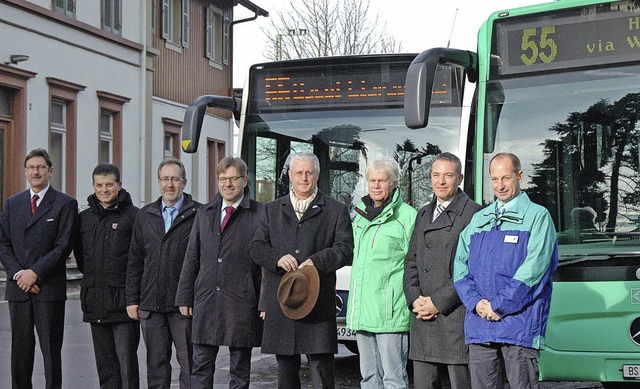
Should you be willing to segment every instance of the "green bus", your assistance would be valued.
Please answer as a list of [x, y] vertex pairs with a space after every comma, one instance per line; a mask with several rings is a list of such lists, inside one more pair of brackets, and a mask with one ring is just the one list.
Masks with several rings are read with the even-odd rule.
[[520, 157], [525, 175], [523, 189], [534, 202], [544, 205], [552, 215], [558, 234], [561, 263], [554, 277], [554, 287], [544, 349], [539, 363], [541, 380], [600, 381], [607, 387], [638, 384], [640, 379], [640, 1], [609, 1], [565, 0], [492, 13], [479, 30], [477, 52], [448, 49], [432, 49], [419, 54], [409, 68], [406, 81], [405, 118], [408, 128], [423, 128], [432, 121], [432, 91], [439, 86], [436, 67], [441, 66], [464, 69], [475, 87], [465, 86], [473, 91], [465, 166], [465, 191], [473, 193], [476, 201], [488, 205], [494, 198], [488, 175], [488, 162], [497, 152], [512, 152]]

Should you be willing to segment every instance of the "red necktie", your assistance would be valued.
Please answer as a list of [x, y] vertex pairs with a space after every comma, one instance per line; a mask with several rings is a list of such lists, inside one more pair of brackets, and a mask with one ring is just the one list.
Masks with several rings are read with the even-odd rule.
[[32, 198], [31, 207], [31, 211], [33, 216], [36, 213], [37, 209], [37, 201], [39, 198], [38, 194], [34, 194]]
[[234, 207], [232, 206], [228, 206], [224, 208], [225, 214], [223, 220], [221, 224], [221, 229], [220, 227], [221, 232], [223, 231], [230, 217], [234, 210]]

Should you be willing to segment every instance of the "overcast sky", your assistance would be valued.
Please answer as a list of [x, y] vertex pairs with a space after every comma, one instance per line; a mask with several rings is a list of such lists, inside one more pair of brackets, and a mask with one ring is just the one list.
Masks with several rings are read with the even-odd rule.
[[[495, 11], [527, 5], [547, 2], [547, 0], [448, 0], [444, 1], [428, 0], [370, 0], [370, 12], [378, 12], [380, 21], [386, 22], [388, 33], [403, 42], [403, 52], [420, 52], [429, 48], [446, 46], [451, 34], [451, 47], [474, 50], [478, 30], [481, 24], [491, 13]], [[268, 61], [263, 55], [265, 51], [266, 39], [260, 27], [270, 27], [269, 19], [260, 17], [254, 21], [238, 24], [234, 28], [234, 87], [243, 87], [249, 67], [255, 63]], [[270, 16], [276, 16], [278, 12], [288, 9], [291, 0], [253, 0], [251, 1], [269, 12]], [[234, 10], [236, 20], [253, 15], [239, 4]], [[292, 0], [294, 4], [305, 0]]]

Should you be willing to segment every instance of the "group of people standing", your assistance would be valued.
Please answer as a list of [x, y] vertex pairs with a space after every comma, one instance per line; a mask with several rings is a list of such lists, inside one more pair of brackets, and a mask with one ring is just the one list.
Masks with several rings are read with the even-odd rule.
[[218, 193], [211, 203], [201, 205], [183, 190], [187, 183], [184, 165], [173, 157], [162, 161], [157, 170], [160, 198], [138, 210], [123, 187], [118, 167], [100, 163], [91, 174], [94, 193], [88, 197], [88, 208], [77, 214], [78, 201], [54, 189], [49, 183], [54, 167], [45, 149], [35, 149], [25, 157], [25, 173], [30, 189], [9, 198], [0, 217], [0, 258], [7, 274], [6, 296], [12, 329], [11, 370], [13, 388], [31, 388], [36, 328], [43, 356], [47, 389], [62, 387], [61, 359], [66, 293], [65, 262], [72, 250], [84, 276], [80, 286], [83, 320], [90, 323], [100, 388], [139, 388], [137, 351], [141, 331], [147, 350], [147, 380], [149, 388], [170, 388], [172, 350], [175, 346], [181, 388], [212, 388], [216, 359], [220, 346], [230, 347], [230, 388], [249, 388], [252, 348], [261, 345], [264, 353], [276, 354], [279, 388], [300, 388], [301, 354], [307, 355], [312, 383], [315, 388], [335, 388], [334, 355], [337, 351], [335, 300], [336, 270], [353, 264], [346, 325], [357, 332], [363, 388], [408, 388], [407, 358], [413, 359], [415, 388], [440, 388], [438, 368], [446, 365], [453, 388], [498, 387], [505, 374], [514, 389], [537, 386], [537, 352], [543, 345], [551, 288], [551, 276], [557, 264], [557, 241], [552, 221], [544, 208], [534, 204], [519, 190], [523, 175], [517, 156], [497, 153], [488, 168], [497, 201], [483, 209], [459, 189], [463, 178], [460, 159], [446, 152], [433, 159], [431, 177], [434, 199], [417, 212], [401, 199], [399, 164], [389, 157], [370, 161], [366, 171], [369, 192], [357, 206], [352, 223], [348, 207], [318, 190], [319, 160], [313, 153], [292, 154], [289, 164], [290, 193], [265, 205], [250, 199], [246, 163], [239, 158], [227, 157], [217, 164]]
[[391, 158], [372, 161], [366, 171], [369, 193], [355, 209], [357, 214], [353, 222], [355, 245], [346, 323], [356, 334], [363, 388], [408, 388], [407, 359], [413, 359], [414, 388], [443, 388], [441, 371], [446, 369], [452, 389], [477, 388], [502, 388], [505, 376], [512, 388], [536, 388], [538, 384], [538, 355], [543, 346], [551, 295], [552, 279], [558, 260], [556, 232], [551, 217], [544, 207], [532, 203], [520, 187], [524, 177], [519, 159], [511, 153], [497, 153], [489, 163], [489, 174], [496, 201], [484, 208], [474, 202], [459, 188], [463, 180], [461, 161], [452, 153], [441, 153], [432, 160], [431, 173], [432, 201], [417, 212], [401, 200], [398, 164]]

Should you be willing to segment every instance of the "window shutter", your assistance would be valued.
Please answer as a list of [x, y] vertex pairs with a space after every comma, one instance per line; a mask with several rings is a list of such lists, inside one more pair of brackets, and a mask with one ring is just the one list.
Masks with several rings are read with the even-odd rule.
[[162, 35], [163, 39], [168, 40], [170, 39], [171, 16], [170, 7], [171, 6], [170, 1], [172, 0], [162, 0]]
[[189, 46], [189, 14], [190, 0], [182, 0], [182, 27], [181, 42], [183, 47], [188, 48]]
[[213, 60], [213, 41], [214, 43], [213, 35], [213, 31], [214, 17], [212, 8], [207, 6], [206, 11], [206, 18], [205, 41], [205, 55], [209, 60]]
[[229, 65], [230, 37], [231, 15], [231, 9], [227, 8], [224, 12], [223, 21], [223, 26], [222, 49], [222, 63], [225, 65]]

